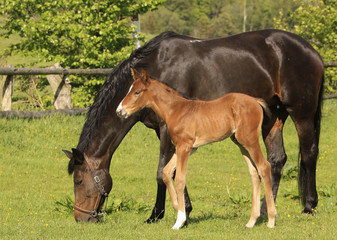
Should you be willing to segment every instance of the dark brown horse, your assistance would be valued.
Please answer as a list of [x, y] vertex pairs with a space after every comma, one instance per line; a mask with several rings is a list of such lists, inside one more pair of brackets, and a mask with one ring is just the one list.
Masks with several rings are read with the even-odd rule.
[[[175, 153], [163, 170], [163, 179], [170, 195], [173, 207], [177, 213], [177, 220], [172, 229], [179, 230], [185, 223], [187, 218], [185, 209], [184, 190], [186, 183], [186, 177], [188, 158], [198, 147], [230, 137], [239, 147], [244, 158], [248, 165], [252, 180], [253, 190], [253, 200], [250, 218], [246, 226], [250, 228], [254, 226], [260, 214], [260, 203], [261, 177], [264, 184], [268, 214], [268, 227], [272, 229], [275, 225], [276, 212], [271, 184], [271, 166], [264, 157], [259, 142], [259, 136], [265, 112], [271, 115], [265, 101], [240, 93], [230, 93], [214, 100], [207, 101], [186, 99], [182, 95], [166, 85], [153, 79], [149, 78], [145, 70], [140, 73], [135, 70], [131, 69], [135, 81], [126, 96], [119, 105], [116, 111], [118, 116], [125, 119], [144, 107], [152, 109], [166, 124], [171, 140], [175, 147]], [[172, 181], [174, 171], [176, 171], [174, 188]]]
[[[319, 142], [324, 69], [322, 61], [318, 53], [302, 38], [294, 34], [277, 30], [260, 30], [262, 31], [249, 32], [222, 38], [206, 40], [197, 39], [168, 32], [161, 34], [142, 47], [133, 52], [129, 58], [118, 65], [104, 83], [88, 113], [87, 120], [83, 128], [77, 148], [70, 156], [68, 171], [74, 174], [75, 205], [88, 211], [94, 210], [98, 191], [89, 193], [85, 186], [93, 184], [92, 175], [87, 170], [88, 162], [95, 163], [96, 170], [109, 169], [111, 157], [126, 134], [137, 121], [143, 122], [146, 126], [155, 129], [160, 140], [160, 154], [157, 175], [157, 184], [158, 188], [156, 203], [148, 222], [164, 217], [166, 188], [162, 178], [163, 169], [175, 151], [168, 134], [166, 124], [151, 110], [145, 108], [124, 121], [118, 118], [115, 112], [119, 103], [126, 95], [132, 83], [131, 67], [138, 69], [144, 68], [152, 78], [162, 81], [187, 96], [204, 100], [212, 100], [230, 92], [239, 92], [263, 99], [268, 103], [272, 114], [269, 124], [263, 127], [262, 132], [267, 151], [267, 158], [271, 165], [273, 194], [276, 199], [283, 167], [287, 159], [284, 149], [282, 131], [284, 123], [289, 115], [294, 122], [299, 137], [300, 151], [299, 188], [305, 213], [312, 213], [312, 209], [317, 206], [318, 199], [316, 189], [316, 166]], [[75, 216], [77, 220], [87, 221], [94, 218], [86, 213], [75, 210]], [[185, 201], [187, 217], [192, 207], [185, 187]], [[263, 214], [266, 210], [265, 201], [261, 209]], [[87, 161], [84, 161], [83, 153], [87, 154]]]

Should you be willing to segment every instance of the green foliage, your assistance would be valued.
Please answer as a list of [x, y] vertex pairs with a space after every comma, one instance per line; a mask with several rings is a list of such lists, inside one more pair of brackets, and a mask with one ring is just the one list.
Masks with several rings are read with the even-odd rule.
[[[182, 34], [204, 38], [209, 38], [223, 36], [238, 33], [243, 31], [244, 17], [244, 0], [237, 1], [229, 0], [186, 0], [167, 0], [159, 10], [155, 12], [149, 12], [142, 16], [142, 31], [152, 34], [157, 34], [166, 30], [172, 30]], [[280, 8], [286, 11], [294, 9], [292, 2], [285, 0], [276, 1], [272, 0], [254, 0], [252, 1], [246, 1], [246, 20], [245, 24], [246, 30], [254, 30], [273, 27], [273, 17], [278, 16]]]
[[124, 197], [118, 196], [114, 196], [118, 194], [113, 194], [111, 198], [112, 198], [111, 203], [109, 201], [109, 206], [107, 210], [108, 214], [117, 212], [122, 211], [135, 211], [138, 213], [142, 212], [146, 212], [146, 213], [152, 210], [152, 206], [150, 206], [142, 199], [137, 200], [131, 196], [122, 196]]
[[29, 55], [34, 54], [39, 56], [41, 60], [51, 62], [59, 62], [63, 67], [72, 68], [106, 68], [114, 66], [123, 59], [128, 56], [134, 47], [135, 40], [132, 35], [135, 28], [131, 23], [130, 17], [140, 13], [144, 13], [150, 10], [154, 10], [161, 2], [161, 0], [144, 0], [138, 1], [128, 0], [110, 1], [112, 0], [92, 1], [69, 0], [49, 1], [21, 0], [6, 0], [1, 6], [0, 11], [8, 17], [3, 29], [6, 30], [5, 38], [17, 32], [22, 39], [19, 43], [12, 45], [9, 52], [13, 54], [22, 51]]
[[[293, 0], [295, 4], [300, 5], [295, 11], [289, 12], [281, 12], [280, 18], [275, 18], [275, 26], [278, 28], [295, 32], [310, 42], [320, 54], [324, 61], [337, 61], [337, 51], [336, 53], [337, 45], [337, 0], [313, 0], [305, 1]], [[337, 93], [337, 70], [334, 68], [328, 68], [325, 75], [326, 81], [326, 93]]]
[[[73, 0], [46, 1], [24, 0], [8, 0], [0, 2], [0, 13], [6, 17], [2, 28], [1, 35], [6, 38], [19, 35], [20, 39], [10, 45], [5, 55], [14, 55], [23, 54], [36, 57], [38, 61], [58, 63], [65, 68], [111, 68], [129, 56], [135, 45], [135, 40], [133, 36], [135, 28], [131, 21], [132, 16], [154, 10], [161, 4], [163, 0], [141, 0], [137, 1], [129, 0], [107, 0], [95, 1]], [[73, 87], [72, 100], [74, 107], [85, 107], [90, 106], [97, 91], [106, 77], [97, 78], [93, 77], [87, 78], [84, 84], [82, 78], [71, 76]], [[43, 99], [45, 105], [50, 105], [50, 99]], [[139, 39], [144, 39], [140, 34]]]
[[298, 174], [298, 167], [296, 165], [290, 164], [286, 164], [284, 167], [282, 177], [282, 179], [287, 180], [296, 179]]

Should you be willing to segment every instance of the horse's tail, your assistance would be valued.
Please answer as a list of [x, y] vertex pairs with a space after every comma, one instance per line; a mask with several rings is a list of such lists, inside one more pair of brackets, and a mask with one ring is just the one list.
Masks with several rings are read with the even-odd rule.
[[[321, 125], [322, 109], [323, 104], [324, 84], [324, 73], [321, 79], [321, 80], [321, 82], [320, 91], [318, 97], [318, 102], [316, 112], [314, 118], [315, 143], [317, 144], [317, 150], [318, 150], [320, 134]], [[301, 167], [301, 148], [299, 148], [298, 161], [298, 190], [301, 201], [303, 206], [305, 206], [307, 196], [304, 194], [306, 185], [306, 171], [302, 165]], [[317, 151], [317, 155], [318, 157], [318, 153]]]
[[271, 111], [270, 110], [266, 101], [262, 99], [256, 99], [260, 106], [262, 107], [264, 115], [264, 119], [263, 122], [265, 123], [269, 121], [271, 119], [272, 115]]

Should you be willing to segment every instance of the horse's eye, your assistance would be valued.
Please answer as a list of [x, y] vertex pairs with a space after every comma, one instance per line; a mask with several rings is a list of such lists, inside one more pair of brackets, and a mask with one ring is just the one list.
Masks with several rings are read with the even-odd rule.
[[84, 180], [78, 180], [74, 181], [76, 185], [81, 185], [83, 181]]
[[140, 93], [140, 91], [139, 90], [135, 92], [135, 95], [139, 95]]

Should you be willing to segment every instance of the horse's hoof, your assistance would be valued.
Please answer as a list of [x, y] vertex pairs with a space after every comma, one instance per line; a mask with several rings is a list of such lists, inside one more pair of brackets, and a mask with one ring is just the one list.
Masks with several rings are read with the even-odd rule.
[[175, 224], [172, 228], [174, 230], [178, 230], [185, 225], [186, 221], [186, 216], [185, 212], [178, 211], [176, 223]]
[[252, 218], [251, 218], [245, 226], [247, 228], [253, 228], [256, 222], [257, 218], [256, 219]]
[[304, 211], [303, 209], [302, 214], [314, 215], [315, 214], [312, 208], [304, 208]]
[[254, 224], [250, 223], [248, 223], [244, 226], [247, 228], [253, 228], [255, 224], [253, 223]]
[[267, 225], [268, 228], [274, 228], [275, 226], [275, 221], [269, 221]]

